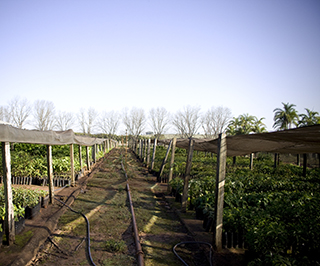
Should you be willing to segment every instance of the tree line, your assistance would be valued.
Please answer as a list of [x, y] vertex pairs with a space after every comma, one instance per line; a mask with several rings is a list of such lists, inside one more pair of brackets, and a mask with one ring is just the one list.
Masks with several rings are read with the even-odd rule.
[[[142, 135], [147, 125], [151, 127], [152, 133], [156, 138], [168, 132], [169, 128], [173, 128], [180, 137], [189, 138], [197, 134], [199, 130], [203, 131], [205, 137], [211, 137], [221, 133], [225, 132], [229, 135], [234, 135], [266, 132], [266, 126], [263, 122], [264, 118], [258, 118], [255, 116], [247, 114], [243, 114], [236, 117], [232, 117], [230, 108], [224, 107], [213, 107], [202, 113], [200, 106], [186, 106], [177, 112], [172, 114], [162, 107], [152, 108], [147, 112], [141, 108], [134, 107], [130, 109], [125, 108], [120, 112], [112, 111], [108, 112], [104, 111], [100, 113], [91, 107], [87, 108], [81, 108], [78, 113], [67, 112], [56, 110], [53, 101], [37, 100], [31, 105], [26, 98], [15, 97], [5, 106], [0, 106], [0, 120], [11, 124], [19, 128], [24, 128], [30, 126], [38, 130], [52, 130], [63, 131], [69, 129], [86, 134], [90, 134], [97, 132], [109, 135], [115, 135], [118, 131], [121, 124], [125, 127], [127, 134], [138, 137]], [[278, 130], [288, 129], [294, 127], [306, 126], [320, 123], [319, 113], [315, 111], [305, 108], [306, 114], [298, 114], [294, 104], [282, 103], [283, 107], [274, 109], [274, 123], [273, 127]]]

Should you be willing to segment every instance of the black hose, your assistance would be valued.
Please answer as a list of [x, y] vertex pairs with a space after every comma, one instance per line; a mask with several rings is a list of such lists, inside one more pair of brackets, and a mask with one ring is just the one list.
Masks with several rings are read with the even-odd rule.
[[54, 196], [55, 200], [56, 200], [62, 204], [67, 207], [72, 211], [83, 216], [86, 222], [87, 226], [87, 238], [86, 236], [87, 242], [87, 249], [89, 260], [92, 266], [96, 266], [94, 262], [93, 261], [91, 254], [90, 247], [90, 226], [89, 221], [86, 216], [82, 213], [74, 210], [68, 205], [64, 202], [55, 197]]
[[181, 261], [185, 266], [188, 266], [188, 264], [179, 256], [175, 250], [176, 247], [182, 244], [202, 244], [209, 245], [210, 249], [209, 261], [210, 265], [211, 266], [212, 266], [212, 252], [213, 248], [211, 244], [206, 242], [198, 241], [183, 241], [185, 242], [181, 242], [177, 244], [173, 247], [173, 251], [174, 253]]

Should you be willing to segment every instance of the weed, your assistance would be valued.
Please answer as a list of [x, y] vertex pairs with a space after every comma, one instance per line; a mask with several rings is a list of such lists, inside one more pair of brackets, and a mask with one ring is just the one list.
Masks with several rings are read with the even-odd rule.
[[110, 239], [105, 242], [105, 247], [108, 252], [124, 252], [125, 250], [126, 245], [124, 241], [123, 240], [119, 241], [113, 240], [115, 239]]

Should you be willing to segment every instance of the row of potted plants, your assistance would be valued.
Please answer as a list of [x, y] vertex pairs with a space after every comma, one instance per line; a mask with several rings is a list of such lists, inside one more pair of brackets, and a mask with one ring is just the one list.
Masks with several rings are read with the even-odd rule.
[[[22, 188], [12, 188], [13, 200], [14, 213], [14, 217], [16, 225], [16, 235], [23, 229], [24, 225], [24, 219], [31, 219], [36, 216], [39, 212], [41, 207], [46, 207], [48, 203], [49, 198], [48, 196], [48, 192], [43, 190], [33, 190]], [[4, 231], [3, 230], [3, 222], [5, 218], [5, 201], [4, 190], [3, 185], [0, 189], [0, 232]], [[18, 226], [19, 223], [22, 226]]]

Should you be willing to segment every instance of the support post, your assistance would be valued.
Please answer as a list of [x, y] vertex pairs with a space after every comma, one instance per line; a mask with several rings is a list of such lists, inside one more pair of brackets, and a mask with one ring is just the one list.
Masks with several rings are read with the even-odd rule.
[[73, 144], [70, 144], [70, 159], [71, 163], [70, 167], [71, 173], [71, 186], [75, 186], [75, 180], [74, 165], [74, 148]]
[[172, 180], [173, 172], [174, 158], [175, 154], [176, 142], [176, 138], [173, 138], [172, 145], [171, 155], [170, 166], [169, 174], [168, 179], [167, 193], [170, 194], [171, 192], [171, 185], [170, 187], [169, 182]]
[[90, 161], [89, 150], [89, 146], [86, 146], [86, 158], [87, 170], [90, 170]]
[[92, 157], [93, 163], [96, 163], [96, 144], [92, 145]]
[[144, 139], [144, 151], [143, 162], [146, 162], [147, 146], [147, 139]]
[[276, 152], [274, 155], [274, 168], [278, 167], [277, 166], [277, 161], [278, 155]]
[[150, 159], [150, 152], [151, 140], [149, 137], [147, 145], [147, 160], [146, 164], [147, 168], [149, 167]]
[[217, 162], [216, 186], [215, 193], [215, 204], [214, 235], [214, 239], [213, 244], [218, 252], [222, 250], [222, 237], [223, 215], [224, 193], [225, 178], [226, 170], [226, 162], [227, 148], [226, 137], [225, 133], [220, 133], [218, 139]]
[[82, 152], [81, 145], [78, 145], [79, 158], [80, 170], [81, 172], [83, 167], [82, 158]]
[[143, 157], [143, 153], [142, 142], [143, 144], [142, 139], [140, 139], [139, 142], [139, 157], [141, 162], [143, 158], [141, 157]]
[[187, 157], [186, 168], [185, 172], [184, 183], [182, 199], [181, 211], [184, 212], [186, 212], [187, 207], [188, 195], [188, 186], [190, 175], [191, 170], [193, 153], [194, 147], [194, 140], [191, 138], [190, 137], [189, 144], [188, 153]]
[[307, 167], [307, 154], [304, 153], [303, 156], [303, 177], [306, 177]]
[[8, 142], [2, 142], [2, 153], [3, 175], [4, 190], [5, 206], [5, 212], [4, 229], [8, 245], [12, 245], [14, 243], [15, 239], [14, 213], [13, 200], [11, 181], [11, 162], [10, 147], [10, 143]]
[[250, 170], [254, 169], [253, 168], [253, 153], [250, 153]]
[[171, 148], [172, 140], [170, 140], [166, 153], [161, 166], [160, 169], [158, 177], [158, 182], [161, 182], [161, 176], [162, 176], [165, 165], [167, 163], [167, 159]]
[[155, 158], [156, 152], [157, 140], [155, 137], [154, 141], [153, 156], [152, 155], [151, 169], [150, 167], [151, 171], [152, 171], [154, 167], [154, 165]]
[[52, 157], [52, 147], [51, 145], [47, 145], [47, 173], [48, 177], [49, 191], [49, 201], [52, 205], [54, 202], [54, 192], [53, 175]]

